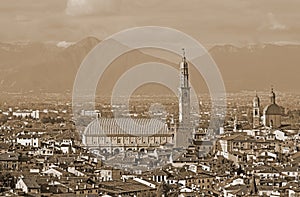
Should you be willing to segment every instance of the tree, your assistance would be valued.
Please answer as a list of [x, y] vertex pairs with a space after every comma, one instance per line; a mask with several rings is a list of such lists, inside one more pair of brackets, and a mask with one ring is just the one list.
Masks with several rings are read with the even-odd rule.
[[15, 189], [15, 185], [17, 181], [16, 182], [16, 178], [9, 173], [3, 173], [5, 174], [1, 174], [0, 178], [0, 182], [1, 182], [5, 183], [2, 185], [5, 187], [9, 187], [13, 189], [14, 187]]
[[1, 114], [0, 115], [0, 123], [4, 124], [5, 123], [6, 123], [8, 119], [7, 115]]

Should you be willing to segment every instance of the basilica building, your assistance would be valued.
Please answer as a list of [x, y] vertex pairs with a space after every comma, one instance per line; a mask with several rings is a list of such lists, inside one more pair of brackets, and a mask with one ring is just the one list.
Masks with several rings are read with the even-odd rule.
[[173, 121], [166, 122], [166, 121], [156, 119], [138, 118], [133, 119], [129, 118], [106, 118], [98, 117], [87, 126], [82, 134], [82, 143], [87, 147], [97, 149], [104, 152], [115, 154], [128, 150], [142, 151], [148, 149], [164, 146], [171, 147], [185, 147], [189, 141], [188, 138], [191, 137], [192, 129], [190, 118], [190, 93], [189, 78], [188, 65], [184, 52], [183, 54], [182, 60], [179, 65], [180, 69], [179, 105], [179, 115], [177, 123]]
[[[158, 147], [165, 144], [169, 144], [173, 143], [174, 135], [174, 131], [166, 124], [160, 120], [143, 118], [138, 119], [120, 118], [116, 119], [112, 118], [97, 118], [89, 124], [86, 128], [82, 137], [82, 142], [86, 147], [91, 148], [98, 149], [105, 153], [117, 154], [124, 151], [129, 150], [142, 151], [147, 148], [151, 148]], [[135, 123], [130, 122], [134, 121]]]
[[273, 90], [273, 88], [271, 89], [270, 98], [270, 102], [263, 110], [263, 115], [261, 118], [260, 107], [260, 100], [258, 96], [256, 95], [253, 100], [253, 128], [257, 128], [261, 126], [264, 126], [270, 128], [280, 128], [281, 126], [281, 120], [283, 112], [282, 107], [279, 106], [276, 102], [276, 95]]

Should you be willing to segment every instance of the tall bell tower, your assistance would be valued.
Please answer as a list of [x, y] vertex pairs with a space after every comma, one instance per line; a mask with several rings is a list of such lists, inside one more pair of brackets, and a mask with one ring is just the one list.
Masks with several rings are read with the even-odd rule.
[[180, 63], [180, 77], [179, 98], [179, 125], [178, 129], [176, 133], [176, 147], [182, 147], [186, 146], [190, 137], [192, 129], [191, 125], [190, 114], [190, 92], [189, 79], [188, 64], [185, 55], [185, 51], [183, 48], [183, 53], [182, 60]]
[[257, 94], [256, 95], [253, 100], [253, 128], [258, 128], [260, 125], [260, 100]]
[[183, 55], [182, 60], [180, 63], [180, 79], [179, 98], [179, 122], [183, 125], [187, 125], [190, 121], [190, 94], [189, 79], [188, 64], [186, 60], [184, 48], [183, 50]]

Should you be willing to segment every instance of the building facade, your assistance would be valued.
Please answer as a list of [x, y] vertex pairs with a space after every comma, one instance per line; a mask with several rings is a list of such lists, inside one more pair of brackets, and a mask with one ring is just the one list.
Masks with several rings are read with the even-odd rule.
[[[83, 134], [82, 139], [82, 143], [89, 148], [93, 148], [98, 149], [105, 153], [117, 154], [124, 151], [129, 150], [142, 151], [148, 148], [161, 146], [165, 144], [172, 144], [174, 137], [174, 132], [163, 122], [159, 120], [153, 119], [135, 119], [136, 123], [132, 124], [132, 119], [124, 118], [115, 119], [111, 118], [97, 118], [89, 124], [86, 128]], [[140, 127], [139, 125], [144, 125], [144, 127]]]

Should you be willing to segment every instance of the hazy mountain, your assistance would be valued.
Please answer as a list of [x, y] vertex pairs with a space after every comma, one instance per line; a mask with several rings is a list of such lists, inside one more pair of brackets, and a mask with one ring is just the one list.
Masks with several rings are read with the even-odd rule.
[[300, 45], [286, 45], [264, 44], [260, 45], [250, 45], [246, 47], [239, 48], [231, 45], [217, 46], [213, 47], [210, 52], [215, 61], [219, 67], [224, 78], [226, 88], [230, 91], [235, 91], [243, 89], [256, 90], [269, 89], [272, 84], [277, 90], [286, 91], [300, 91], [299, 83], [300, 81], [299, 75], [300, 71]]
[[[89, 51], [97, 45], [100, 41], [93, 37], [89, 37], [67, 47], [60, 47], [52, 43], [0, 43], [0, 90], [8, 92], [62, 92], [71, 91], [77, 70], [80, 64]], [[300, 59], [300, 45], [282, 45], [264, 44], [262, 45], [251, 45], [241, 48], [231, 45], [221, 45], [213, 47], [209, 51], [220, 69], [224, 79], [227, 90], [231, 92], [245, 89], [256, 90], [268, 89], [272, 83], [280, 91], [300, 91], [299, 83]], [[107, 72], [108, 77], [101, 79], [107, 86], [102, 88], [102, 93], [110, 90], [113, 86], [110, 80], [115, 80], [127, 69], [134, 65], [145, 62], [151, 61], [155, 61], [169, 64], [174, 67], [177, 67], [176, 63], [151, 56], [139, 51], [134, 51], [115, 60]], [[203, 83], [194, 77], [192, 72], [192, 83]]]
[[15, 92], [26, 92], [30, 91], [39, 92], [64, 92], [72, 89], [73, 82], [78, 68], [83, 59], [91, 49], [99, 43], [97, 39], [92, 37], [88, 37], [67, 48], [59, 47], [54, 44], [44, 43], [28, 43], [0, 44], [0, 88], [2, 91]]

